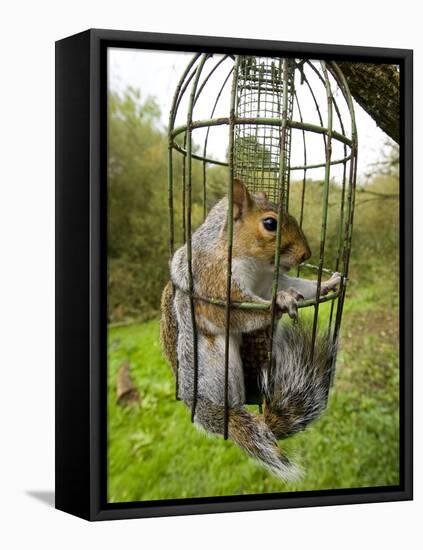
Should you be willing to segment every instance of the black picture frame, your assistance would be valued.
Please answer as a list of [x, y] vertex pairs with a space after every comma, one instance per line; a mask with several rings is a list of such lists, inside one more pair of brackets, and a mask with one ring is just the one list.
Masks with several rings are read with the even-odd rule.
[[[413, 50], [303, 43], [91, 29], [59, 41], [56, 45], [56, 383], [56, 508], [89, 520], [98, 520], [255, 510], [407, 500], [412, 499], [412, 193], [412, 100]], [[400, 66], [401, 91], [400, 206], [400, 339], [400, 484], [396, 486], [302, 492], [298, 493], [250, 495], [112, 504], [106, 502], [106, 416], [107, 332], [106, 280], [107, 194], [107, 47], [224, 53], [248, 53], [283, 56], [295, 55], [317, 59], [346, 60], [379, 63], [394, 63]]]

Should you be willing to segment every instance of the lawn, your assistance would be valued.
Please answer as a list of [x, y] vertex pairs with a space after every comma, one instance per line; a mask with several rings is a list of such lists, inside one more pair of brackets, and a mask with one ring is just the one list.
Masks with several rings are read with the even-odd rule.
[[[173, 375], [162, 355], [159, 339], [159, 320], [152, 320], [144, 323], [109, 329], [108, 350], [108, 501], [116, 502], [327, 489], [394, 485], [399, 483], [399, 410], [398, 331], [398, 293], [394, 282], [384, 285], [373, 283], [376, 278], [363, 285], [350, 286], [345, 306], [337, 371], [326, 412], [305, 431], [280, 443], [289, 456], [299, 463], [305, 470], [304, 478], [294, 483], [284, 484], [250, 459], [230, 441], [204, 435], [191, 424], [189, 412], [182, 402], [176, 401]], [[133, 380], [140, 392], [140, 404], [126, 408], [116, 404], [116, 372], [124, 360], [129, 360]], [[321, 315], [326, 317], [328, 305]]]

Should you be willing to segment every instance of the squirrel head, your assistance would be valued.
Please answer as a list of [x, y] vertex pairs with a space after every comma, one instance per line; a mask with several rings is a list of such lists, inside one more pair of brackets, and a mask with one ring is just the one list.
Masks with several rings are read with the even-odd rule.
[[[244, 183], [238, 179], [234, 179], [233, 186], [233, 257], [251, 257], [266, 264], [273, 265], [275, 252], [278, 217], [278, 209], [276, 204], [271, 202], [263, 192], [255, 193], [250, 193]], [[288, 214], [284, 214], [282, 219], [280, 253], [280, 266], [285, 272], [310, 258], [311, 252], [306, 238], [295, 218]]]

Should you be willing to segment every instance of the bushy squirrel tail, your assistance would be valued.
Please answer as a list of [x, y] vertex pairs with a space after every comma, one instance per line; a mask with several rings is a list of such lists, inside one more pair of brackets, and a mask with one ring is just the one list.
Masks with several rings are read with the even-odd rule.
[[[301, 470], [286, 457], [278, 447], [276, 438], [261, 416], [254, 414], [240, 406], [229, 408], [228, 413], [228, 432], [229, 438], [274, 475], [285, 481], [292, 481], [301, 476]], [[207, 431], [216, 434], [222, 435], [224, 428], [224, 406], [215, 404], [206, 399], [200, 398], [197, 402], [195, 416], [195, 423]]]
[[282, 439], [305, 429], [308, 424], [322, 413], [326, 407], [329, 391], [334, 374], [335, 365], [336, 349], [331, 333], [316, 334], [314, 349], [312, 343], [312, 328], [307, 324], [293, 323], [278, 326], [274, 342], [274, 362], [270, 374], [264, 369], [262, 375], [262, 389], [266, 402], [264, 414], [265, 421], [277, 439]]

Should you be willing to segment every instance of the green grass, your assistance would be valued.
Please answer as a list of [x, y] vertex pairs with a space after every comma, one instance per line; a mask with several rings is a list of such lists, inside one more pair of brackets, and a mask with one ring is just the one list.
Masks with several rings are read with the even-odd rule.
[[[398, 352], [398, 298], [394, 288], [373, 284], [361, 287], [352, 285], [350, 295], [346, 302], [337, 372], [326, 412], [305, 431], [281, 443], [281, 447], [305, 469], [305, 477], [299, 482], [284, 484], [257, 465], [232, 443], [217, 437], [208, 437], [191, 425], [189, 412], [183, 404], [174, 399], [174, 378], [161, 353], [158, 320], [109, 330], [108, 437], [108, 500], [114, 502], [342, 488], [391, 485], [399, 483]], [[125, 408], [116, 404], [116, 372], [125, 359], [130, 361], [132, 377], [140, 392], [140, 405]], [[326, 304], [321, 313], [326, 318], [329, 308]]]

